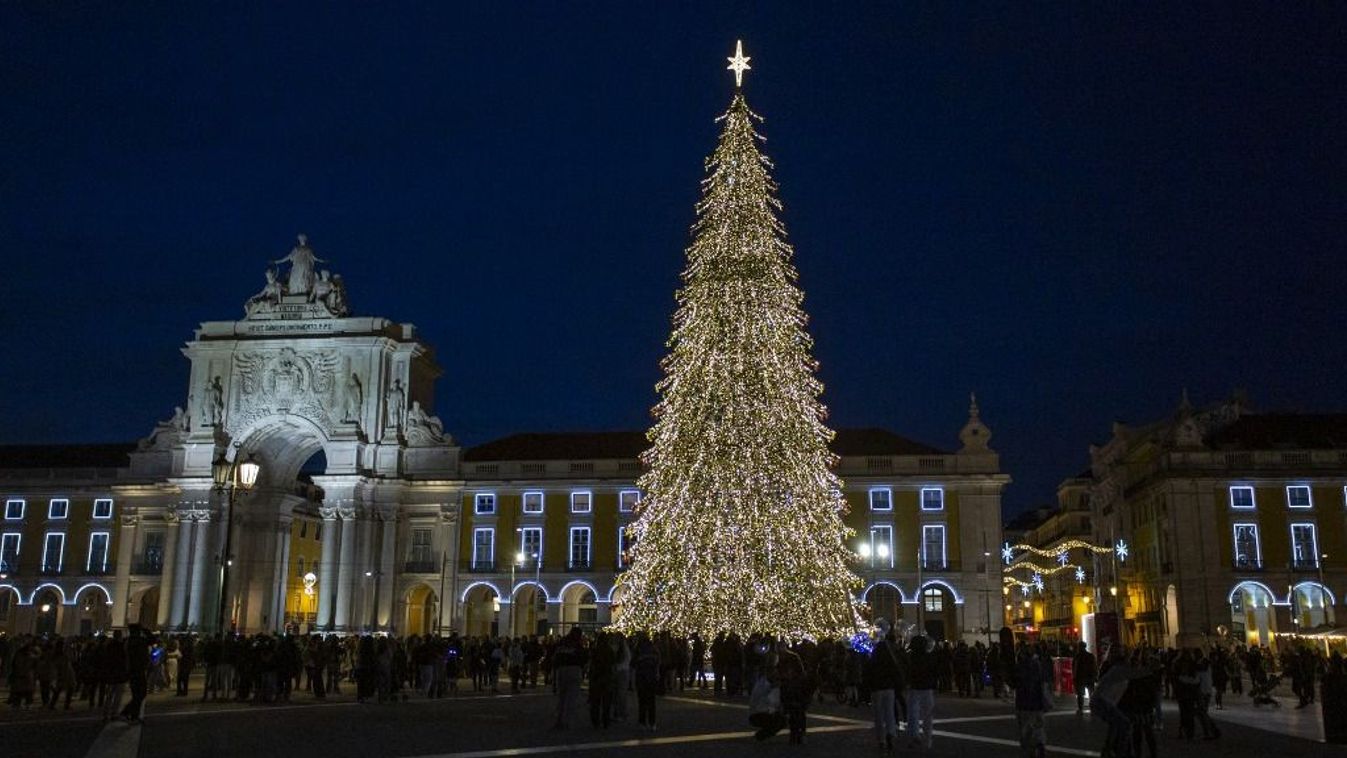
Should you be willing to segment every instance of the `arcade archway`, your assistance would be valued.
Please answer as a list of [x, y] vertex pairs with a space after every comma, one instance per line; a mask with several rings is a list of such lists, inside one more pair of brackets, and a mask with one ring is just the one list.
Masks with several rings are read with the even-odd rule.
[[438, 599], [435, 592], [427, 585], [422, 582], [411, 587], [404, 596], [405, 616], [403, 627], [407, 635], [418, 635], [422, 636], [430, 634], [435, 630], [435, 625], [438, 614]]
[[870, 608], [872, 623], [884, 618], [891, 624], [902, 618], [902, 596], [897, 586], [886, 582], [878, 582], [870, 587], [863, 599]]
[[493, 585], [485, 582], [480, 582], [469, 586], [463, 593], [463, 635], [476, 637], [498, 635], [501, 606], [499, 593]]
[[64, 617], [65, 608], [62, 595], [55, 589], [48, 587], [35, 592], [32, 604], [35, 611], [34, 633], [38, 636], [53, 636], [57, 635]]
[[1233, 588], [1229, 596], [1232, 636], [1249, 645], [1270, 645], [1276, 632], [1275, 597], [1268, 587], [1258, 582], [1246, 581], [1238, 584]]
[[593, 630], [599, 626], [597, 589], [585, 582], [575, 581], [562, 588], [559, 599], [561, 604], [560, 625], [563, 632], [577, 626], [586, 630]]
[[511, 631], [511, 636], [518, 637], [546, 634], [547, 620], [547, 594], [541, 586], [532, 582], [522, 582], [515, 587], [512, 604], [513, 625]]

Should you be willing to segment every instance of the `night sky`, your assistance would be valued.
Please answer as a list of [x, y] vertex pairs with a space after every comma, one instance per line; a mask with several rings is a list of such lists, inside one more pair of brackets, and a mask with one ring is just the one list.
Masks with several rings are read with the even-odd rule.
[[1172, 411], [1185, 385], [1200, 404], [1245, 387], [1256, 409], [1343, 411], [1347, 350], [1347, 4], [1221, 3], [1186, 9], [1117, 4], [851, 4], [531, 3], [507, 10], [377, 4], [334, 12], [329, 5], [33, 2], [0, 7], [0, 325], [9, 345], [0, 364], [0, 442], [122, 441], [141, 437], [185, 399], [187, 363], [178, 351], [200, 321], [235, 318], [300, 231], [346, 280], [356, 312], [416, 323], [444, 366], [436, 410], [465, 445], [517, 431], [645, 428], [703, 168], [734, 85], [725, 60], [741, 37], [753, 68], [744, 81], [776, 168], [834, 426], [880, 426], [952, 450], [974, 388], [1008, 473], [1007, 512], [1052, 499], [1056, 483], [1087, 465], [1087, 444], [1107, 438], [1112, 420], [1148, 421]]

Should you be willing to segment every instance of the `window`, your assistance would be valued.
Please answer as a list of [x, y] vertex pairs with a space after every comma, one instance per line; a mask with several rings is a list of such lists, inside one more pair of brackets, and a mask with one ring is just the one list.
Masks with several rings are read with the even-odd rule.
[[1229, 489], [1230, 507], [1235, 508], [1255, 508], [1255, 501], [1254, 488], [1250, 486], [1231, 486]]
[[302, 578], [305, 573], [305, 560], [303, 556], [300, 556], [297, 561], [296, 576]]
[[639, 491], [633, 490], [620, 491], [619, 498], [619, 512], [624, 513], [630, 513], [634, 511], [641, 498]]
[[1249, 569], [1256, 569], [1261, 567], [1261, 548], [1259, 543], [1258, 528], [1256, 524], [1250, 523], [1237, 523], [1233, 525], [1234, 545], [1234, 563], [1236, 568]]
[[1290, 508], [1312, 508], [1311, 490], [1309, 486], [1299, 485], [1287, 486], [1287, 503]]
[[21, 536], [17, 533], [7, 533], [0, 536], [0, 573], [10, 573], [17, 570]]
[[42, 562], [42, 573], [59, 573], [62, 569], [65, 534], [60, 532], [47, 532], [44, 542], [44, 550]]
[[543, 545], [542, 541], [543, 531], [541, 527], [526, 527], [521, 530], [520, 550], [526, 555], [526, 565], [540, 566]]
[[1318, 568], [1319, 560], [1315, 523], [1292, 523], [1291, 528], [1292, 556], [1294, 568]]
[[869, 497], [870, 509], [873, 511], [892, 511], [892, 493], [890, 488], [874, 488], [869, 491]]
[[93, 519], [104, 520], [111, 519], [113, 512], [113, 499], [97, 499], [94, 501], [93, 514]]
[[101, 573], [107, 571], [107, 564], [109, 537], [109, 532], [95, 532], [90, 535], [89, 549], [86, 564], [86, 569], [90, 574]]
[[889, 525], [872, 525], [870, 530], [871, 554], [871, 566], [886, 566], [890, 569], [894, 567], [893, 527]]
[[933, 524], [923, 525], [923, 541], [922, 556], [924, 568], [928, 569], [943, 570], [946, 564], [946, 551], [945, 528], [943, 524], [931, 525]]
[[938, 588], [927, 588], [922, 593], [925, 611], [930, 612], [943, 612], [943, 607], [944, 591]]
[[944, 493], [942, 488], [934, 487], [932, 488], [923, 488], [921, 491], [921, 509], [925, 511], [936, 511], [944, 509]]
[[322, 522], [315, 522], [314, 539], [316, 541], [321, 541], [322, 528], [323, 526]]
[[474, 534], [472, 561], [472, 570], [490, 570], [494, 568], [494, 529], [488, 528], [476, 528]]
[[301, 520], [300, 523], [300, 538], [307, 538], [307, 532], [308, 522]]
[[589, 527], [573, 527], [570, 531], [570, 556], [569, 567], [575, 569], [586, 569], [590, 567], [590, 539], [591, 531]]
[[52, 499], [49, 503], [49, 507], [48, 520], [64, 520], [68, 518], [69, 514], [69, 499]]
[[428, 527], [418, 527], [411, 530], [411, 541], [408, 559], [414, 570], [425, 571], [434, 570], [433, 539], [433, 529]]
[[627, 535], [628, 525], [619, 525], [617, 533], [618, 544], [617, 549], [617, 564], [618, 568], [623, 568], [626, 564], [626, 552], [628, 548], [628, 539]]
[[165, 535], [163, 531], [146, 531], [143, 558], [143, 573], [161, 573], [163, 564], [164, 544]]
[[23, 518], [25, 507], [25, 501], [21, 499], [11, 499], [6, 501], [5, 520], [18, 520]]
[[494, 515], [496, 512], [496, 498], [494, 493], [476, 493], [474, 502], [475, 504], [474, 510], [476, 515]]
[[592, 493], [587, 491], [577, 491], [571, 493], [571, 513], [590, 513], [592, 509]]
[[544, 493], [540, 491], [534, 491], [532, 492], [524, 492], [522, 509], [525, 514], [540, 514], [544, 512]]

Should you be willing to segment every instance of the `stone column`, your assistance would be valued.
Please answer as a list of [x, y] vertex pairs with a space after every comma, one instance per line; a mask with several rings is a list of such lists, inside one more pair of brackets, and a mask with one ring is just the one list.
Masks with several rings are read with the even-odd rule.
[[334, 625], [335, 629], [342, 632], [349, 631], [352, 626], [351, 612], [355, 567], [355, 545], [357, 536], [356, 513], [353, 509], [341, 513], [340, 546], [336, 586], [336, 615]]
[[172, 574], [172, 584], [168, 585], [170, 599], [169, 628], [180, 629], [186, 626], [186, 611], [191, 577], [192, 535], [194, 522], [190, 515], [177, 514], [177, 542], [174, 559], [176, 565]]
[[[200, 630], [204, 628], [204, 623], [214, 624], [215, 616], [213, 612], [203, 617], [203, 603], [207, 585], [207, 575], [211, 566], [210, 518], [208, 513], [196, 513], [191, 530], [194, 538], [192, 544], [192, 566], [190, 584], [190, 593], [188, 597], [186, 626]], [[219, 590], [215, 587], [212, 595], [219, 603], [219, 598], [214, 595]]]
[[331, 630], [333, 623], [333, 604], [337, 582], [337, 559], [340, 536], [337, 509], [324, 507], [319, 511], [323, 519], [322, 525], [321, 554], [317, 585], [318, 601], [316, 624], [317, 628], [323, 630]]
[[397, 583], [396, 578], [396, 549], [397, 523], [396, 510], [388, 510], [383, 514], [382, 529], [382, 542], [378, 556], [378, 570], [380, 574], [379, 591], [377, 601], [377, 623], [380, 628], [391, 633], [404, 630], [394, 630], [393, 603]]
[[[451, 509], [441, 511], [439, 542], [440, 548], [440, 581], [437, 590], [439, 621], [440, 630], [446, 634], [454, 628], [459, 617], [458, 574], [459, 549], [458, 520], [458, 505], [456, 501]], [[461, 501], [461, 496], [455, 500]]]
[[358, 568], [354, 576], [358, 609], [354, 618], [356, 627], [362, 629], [373, 626], [377, 621], [374, 613], [376, 588], [380, 583], [381, 577], [375, 575], [374, 545], [377, 525], [374, 512], [368, 512], [360, 520], [358, 549]]
[[171, 611], [174, 594], [173, 588], [175, 582], [177, 551], [180, 528], [180, 520], [175, 512], [170, 510], [166, 515], [167, 528], [165, 538], [163, 561], [161, 574], [159, 604], [156, 614], [156, 623], [160, 629], [170, 629], [172, 625]]
[[125, 629], [127, 622], [131, 568], [135, 545], [137, 526], [139, 519], [137, 515], [122, 515], [117, 551], [116, 572], [112, 596], [113, 604], [111, 608], [111, 626], [115, 629]]
[[285, 609], [287, 598], [289, 571], [290, 545], [290, 532], [292, 523], [290, 519], [282, 519], [277, 529], [277, 566], [273, 594], [272, 619], [272, 629], [279, 630], [284, 628]]

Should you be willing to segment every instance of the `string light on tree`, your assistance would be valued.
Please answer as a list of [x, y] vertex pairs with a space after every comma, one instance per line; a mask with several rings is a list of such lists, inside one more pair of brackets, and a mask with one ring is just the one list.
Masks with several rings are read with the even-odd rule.
[[834, 433], [827, 428], [801, 291], [779, 213], [781, 207], [754, 124], [762, 119], [750, 110], [739, 87], [749, 62], [739, 43], [729, 68], [736, 76], [736, 91], [725, 115], [720, 140], [709, 160], [685, 266], [656, 405], [640, 485], [645, 494], [632, 527], [631, 567], [617, 579], [624, 606], [616, 626], [627, 631], [668, 631], [678, 635], [767, 632], [791, 639], [852, 636], [860, 622], [854, 592], [860, 587], [847, 541], [854, 533], [841, 521], [846, 509], [829, 445]]

